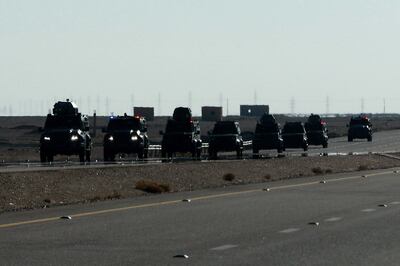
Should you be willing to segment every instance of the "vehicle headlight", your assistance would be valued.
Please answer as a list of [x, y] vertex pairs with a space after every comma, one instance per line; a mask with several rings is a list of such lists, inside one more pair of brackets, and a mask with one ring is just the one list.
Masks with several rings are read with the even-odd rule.
[[133, 141], [137, 141], [138, 137], [136, 136], [131, 136], [131, 140]]
[[137, 130], [136, 134], [139, 135], [140, 135], [141, 131], [139, 130]]
[[50, 141], [51, 139], [51, 138], [47, 136], [46, 135], [43, 139], [47, 141]]
[[76, 135], [72, 135], [71, 137], [71, 141], [76, 141], [80, 138]]
[[109, 136], [108, 139], [109, 141], [113, 141], [114, 140], [113, 136]]

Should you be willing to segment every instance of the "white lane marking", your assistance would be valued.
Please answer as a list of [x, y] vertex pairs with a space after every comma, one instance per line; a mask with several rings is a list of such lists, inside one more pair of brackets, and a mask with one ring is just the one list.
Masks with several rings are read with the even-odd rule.
[[289, 234], [287, 233], [292, 233], [296, 232], [300, 230], [299, 228], [290, 228], [286, 229], [278, 232], [280, 233]]
[[232, 249], [233, 248], [238, 247], [238, 245], [234, 245], [228, 244], [227, 245], [223, 245], [218, 247], [212, 248], [209, 250], [218, 251], [223, 251], [228, 249]]
[[360, 210], [363, 212], [372, 212], [376, 211], [376, 209], [371, 208]]
[[339, 221], [343, 219], [342, 217], [330, 217], [332, 218], [328, 218], [323, 221], [327, 222], [334, 222]]
[[388, 204], [393, 205], [399, 205], [400, 203], [399, 201], [393, 201], [395, 202], [391, 202]]

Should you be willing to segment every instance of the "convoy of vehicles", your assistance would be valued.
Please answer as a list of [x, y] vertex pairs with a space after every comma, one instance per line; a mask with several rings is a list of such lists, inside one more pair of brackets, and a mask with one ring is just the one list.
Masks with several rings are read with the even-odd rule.
[[78, 108], [75, 103], [71, 102], [67, 99], [64, 103], [60, 101], [54, 104], [53, 114], [48, 114], [45, 123], [40, 139], [40, 158], [41, 162], [52, 162], [55, 155], [79, 155], [79, 162], [90, 161], [92, 145], [91, 138], [89, 132], [89, 121], [87, 116], [78, 112]]
[[286, 122], [283, 128], [282, 132], [282, 136], [284, 143], [284, 149], [289, 148], [301, 148], [305, 151], [309, 150], [308, 149], [308, 141], [306, 132], [304, 126], [302, 122]]
[[324, 149], [328, 147], [328, 131], [326, 125], [326, 124], [321, 118], [319, 115], [311, 114], [305, 124], [305, 127], [307, 136], [308, 144], [311, 145], [322, 145]]
[[236, 152], [237, 158], [242, 158], [243, 152], [243, 141], [240, 128], [239, 123], [234, 121], [219, 121], [215, 123], [212, 132], [209, 132], [209, 146], [208, 148], [209, 158], [216, 159], [218, 155], [218, 152], [223, 151], [232, 151]]
[[105, 133], [103, 142], [104, 154], [104, 161], [114, 161], [117, 154], [137, 154], [139, 159], [147, 158], [148, 154], [149, 142], [147, 134], [146, 120], [142, 117], [133, 117], [126, 115], [122, 116], [110, 117], [107, 128], [105, 128], [104, 133]]
[[[52, 162], [55, 155], [78, 155], [80, 162], [90, 162], [92, 149], [92, 139], [89, 133], [89, 121], [87, 116], [80, 113], [76, 104], [68, 100], [54, 103], [53, 113], [47, 115], [40, 139], [40, 162]], [[319, 115], [311, 114], [305, 123], [299, 122], [286, 122], [282, 130], [274, 115], [265, 113], [257, 123], [251, 143], [254, 158], [258, 158], [261, 150], [275, 150], [280, 154], [288, 148], [300, 148], [307, 152], [309, 145], [320, 145], [324, 148], [328, 148], [328, 132], [326, 124]], [[104, 161], [114, 161], [117, 154], [136, 154], [139, 159], [148, 158], [150, 148], [146, 121], [144, 117], [124, 115], [122, 116], [114, 116], [109, 118], [107, 127], [103, 129], [104, 136], [103, 141], [103, 149]], [[174, 111], [172, 118], [169, 118], [166, 124], [165, 132], [160, 131], [162, 138], [160, 149], [162, 158], [171, 158], [177, 153], [190, 153], [192, 157], [197, 159], [201, 158], [203, 146], [200, 130], [200, 125], [198, 121], [194, 121], [189, 107], [177, 107]], [[214, 124], [213, 130], [208, 133], [209, 144], [205, 146], [208, 150], [209, 159], [217, 159], [219, 152], [235, 152], [237, 158], [242, 158], [245, 147], [238, 121], [219, 121]], [[348, 142], [357, 139], [366, 139], [372, 142], [372, 125], [370, 120], [366, 115], [352, 116], [348, 128]]]
[[355, 139], [367, 139], [368, 141], [372, 141], [372, 124], [369, 118], [365, 115], [361, 115], [357, 116], [353, 116], [350, 121], [350, 123], [348, 126], [348, 141], [351, 142]]
[[269, 114], [264, 114], [257, 123], [253, 140], [252, 145], [254, 158], [258, 158], [260, 150], [265, 150], [276, 149], [278, 153], [282, 153], [284, 148], [284, 144], [281, 133], [281, 129], [279, 124], [276, 120], [274, 116]]
[[161, 146], [161, 155], [164, 159], [165, 157], [171, 158], [177, 153], [191, 153], [192, 157], [198, 159], [201, 157], [202, 145], [199, 122], [197, 121], [193, 121], [192, 114], [190, 108], [184, 107], [179, 107], [174, 110], [172, 118], [168, 119], [165, 132], [159, 132], [163, 136]]

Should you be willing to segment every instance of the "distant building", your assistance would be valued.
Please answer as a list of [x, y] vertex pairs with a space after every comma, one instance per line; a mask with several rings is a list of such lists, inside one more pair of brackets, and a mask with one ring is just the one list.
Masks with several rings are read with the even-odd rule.
[[259, 117], [263, 115], [265, 113], [269, 113], [269, 105], [240, 105], [240, 116], [255, 117]]
[[202, 120], [205, 121], [222, 121], [223, 111], [222, 107], [210, 106], [203, 106], [202, 109]]
[[151, 121], [154, 120], [154, 107], [134, 107], [134, 116], [138, 116], [145, 117], [145, 118], [147, 121]]

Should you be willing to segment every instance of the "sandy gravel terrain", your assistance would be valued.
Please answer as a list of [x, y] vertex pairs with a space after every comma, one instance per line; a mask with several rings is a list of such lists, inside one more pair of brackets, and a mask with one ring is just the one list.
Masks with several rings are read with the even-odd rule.
[[[270, 182], [276, 180], [334, 173], [372, 169], [380, 169], [400, 166], [400, 160], [377, 155], [359, 155], [357, 156], [308, 157], [290, 157], [261, 160], [225, 161], [204, 163], [196, 162], [174, 163], [167, 163], [156, 165], [118, 166], [105, 168], [87, 169], [74, 169], [5, 173], [0, 173], [0, 212], [32, 208], [40, 208], [63, 204], [68, 204], [133, 197], [146, 195], [146, 192], [136, 189], [136, 184], [139, 180], [154, 181], [169, 187], [170, 192], [195, 190], [199, 189], [251, 183]], [[225, 179], [227, 174], [231, 181]]]

